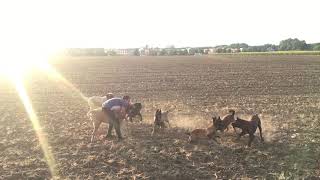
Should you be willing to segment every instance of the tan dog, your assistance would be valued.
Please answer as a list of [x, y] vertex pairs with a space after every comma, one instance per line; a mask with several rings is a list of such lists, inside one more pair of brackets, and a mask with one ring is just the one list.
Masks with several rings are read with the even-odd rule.
[[[98, 130], [98, 129], [103, 122], [105, 123], [109, 123], [109, 121], [108, 117], [102, 110], [102, 108], [96, 108], [98, 109], [93, 109], [88, 111], [87, 115], [92, 122], [93, 124], [93, 130], [91, 138], [91, 142], [93, 142], [96, 134]], [[120, 119], [120, 125], [124, 118], [125, 120], [125, 115], [126, 115], [124, 110], [122, 109], [121, 108], [120, 112], [115, 114], [116, 116], [116, 118]]]
[[211, 139], [215, 141], [216, 143], [216, 137], [219, 137], [216, 134], [217, 130], [216, 129], [216, 124], [219, 120], [221, 121], [220, 117], [216, 118], [217, 117], [212, 117], [212, 125], [205, 129], [196, 129], [189, 133], [185, 133], [188, 135], [189, 135], [189, 143], [191, 143], [200, 140], [211, 140]]

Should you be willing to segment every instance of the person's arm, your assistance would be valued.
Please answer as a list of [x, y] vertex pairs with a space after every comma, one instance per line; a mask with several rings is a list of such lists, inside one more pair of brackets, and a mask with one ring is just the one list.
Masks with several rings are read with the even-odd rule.
[[126, 113], [125, 108], [121, 107], [121, 108], [115, 110], [114, 112], [117, 118], [120, 119], [125, 119], [126, 117]]

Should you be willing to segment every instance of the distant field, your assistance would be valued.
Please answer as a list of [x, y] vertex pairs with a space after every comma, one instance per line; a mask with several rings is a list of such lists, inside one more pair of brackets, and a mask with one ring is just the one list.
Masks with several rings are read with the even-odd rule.
[[320, 55], [320, 51], [275, 51], [273, 52], [248, 52], [232, 53], [218, 53], [214, 55], [237, 55], [235, 56], [240, 55]]
[[[105, 124], [100, 130], [101, 137], [96, 143], [89, 145], [92, 126], [86, 115], [88, 108], [86, 103], [78, 93], [59, 81], [51, 79], [43, 73], [36, 71], [26, 77], [25, 85], [44, 132], [43, 136], [47, 137], [55, 158], [57, 178], [84, 179], [90, 178], [101, 179], [171, 179], [175, 178], [186, 179], [266, 178], [277, 179], [283, 177], [320, 177], [320, 120], [320, 56], [271, 55], [267, 56], [217, 55], [218, 56], [176, 57], [88, 57], [66, 58], [51, 64], [85, 96], [102, 95], [110, 91], [119, 96], [126, 94], [131, 95], [133, 102], [143, 102], [144, 124], [130, 123], [125, 133], [126, 139], [119, 143], [105, 140], [106, 128]], [[0, 109], [2, 113], [0, 120], [0, 179], [50, 178], [50, 174], [37, 139], [27, 115], [12, 84], [0, 78]], [[257, 137], [251, 148], [246, 148], [247, 136], [238, 141], [232, 130], [220, 135], [219, 144], [215, 143], [195, 145], [186, 143], [188, 136], [184, 134], [186, 130], [205, 126], [210, 123], [212, 115], [224, 116], [231, 107], [236, 111], [237, 116], [248, 119], [254, 113], [260, 113], [266, 142], [262, 145]], [[170, 117], [173, 127], [154, 137], [150, 137], [152, 117], [156, 108], [169, 109], [175, 107]]]

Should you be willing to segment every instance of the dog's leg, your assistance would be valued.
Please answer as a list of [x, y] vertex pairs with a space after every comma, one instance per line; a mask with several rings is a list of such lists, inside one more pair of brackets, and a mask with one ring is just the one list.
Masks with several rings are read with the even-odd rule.
[[139, 111], [138, 115], [140, 118], [140, 122], [144, 121], [143, 120], [141, 113]]
[[220, 138], [220, 136], [213, 135], [210, 139], [211, 139], [215, 142], [218, 143], [216, 138], [218, 138], [216, 137]]
[[193, 143], [194, 142], [194, 138], [192, 138], [192, 135], [190, 135], [188, 141], [189, 143]]
[[231, 124], [235, 133], [236, 135], [237, 133], [235, 126], [232, 124]]
[[261, 122], [259, 120], [258, 125], [258, 127], [259, 129], [261, 142], [264, 142], [264, 138], [262, 136], [262, 131]]
[[251, 147], [251, 144], [254, 139], [255, 135], [254, 137], [254, 134], [249, 134], [249, 138], [248, 147]]
[[162, 121], [160, 125], [161, 130], [162, 129], [166, 128], [166, 126], [164, 121]]
[[93, 124], [94, 129], [93, 130], [91, 138], [91, 144], [93, 142], [96, 135], [98, 129], [101, 123], [101, 121], [94, 121]]
[[171, 126], [168, 120], [167, 119], [168, 127], [171, 128]]
[[126, 119], [132, 123], [133, 121], [132, 120], [133, 118], [131, 114], [128, 114]]
[[156, 126], [158, 125], [154, 124], [153, 129], [151, 135], [153, 136], [155, 132], [157, 127]]
[[237, 133], [236, 128], [234, 126], [233, 129], [235, 133], [236, 135]]

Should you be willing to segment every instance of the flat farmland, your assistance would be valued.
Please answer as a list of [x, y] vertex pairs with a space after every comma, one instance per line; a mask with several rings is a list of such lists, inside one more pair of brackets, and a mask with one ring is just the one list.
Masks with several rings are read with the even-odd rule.
[[[38, 70], [35, 70], [24, 77], [24, 87], [41, 126], [42, 133], [40, 138], [45, 137], [54, 161], [52, 168], [56, 179], [184, 179], [267, 178], [271, 179], [301, 177], [319, 178], [320, 174], [320, 124], [319, 120], [320, 104], [320, 56], [255, 55], [225, 56], [153, 57], [65, 57], [50, 63], [60, 75]], [[0, 179], [40, 179], [52, 177], [36, 133], [13, 83], [8, 80], [0, 79]], [[111, 91], [117, 96], [130, 95], [133, 102], [142, 102], [143, 123], [127, 123], [122, 127], [126, 138], [121, 142], [104, 140], [107, 129], [105, 123], [100, 129], [97, 141], [89, 144], [92, 128], [92, 124], [86, 115], [89, 109], [85, 98], [96, 95], [102, 96]], [[204, 128], [210, 123], [212, 116], [225, 116], [229, 109], [234, 109], [238, 117], [249, 119], [254, 113], [258, 113], [262, 121], [263, 134], [266, 141], [262, 144], [257, 137], [250, 148], [246, 147], [248, 135], [238, 140], [233, 130], [221, 133], [217, 143], [197, 144], [189, 144], [185, 132], [195, 128]], [[157, 108], [173, 111], [169, 114], [171, 127], [151, 137], [153, 115]]]

